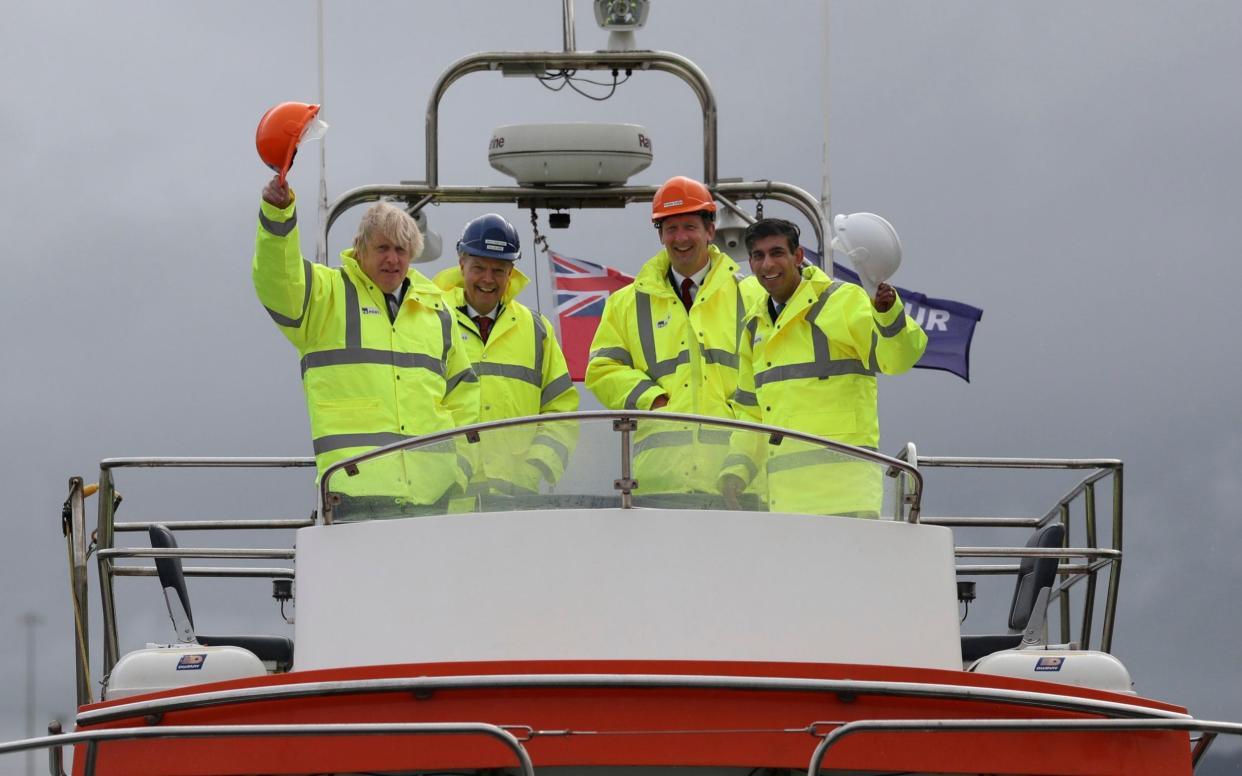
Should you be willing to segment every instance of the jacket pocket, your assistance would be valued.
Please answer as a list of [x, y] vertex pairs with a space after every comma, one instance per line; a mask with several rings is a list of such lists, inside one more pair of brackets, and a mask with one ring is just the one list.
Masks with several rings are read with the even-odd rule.
[[314, 401], [315, 412], [327, 415], [351, 415], [378, 409], [381, 405], [380, 399], [375, 397], [360, 397], [358, 398], [330, 399], [319, 399]]

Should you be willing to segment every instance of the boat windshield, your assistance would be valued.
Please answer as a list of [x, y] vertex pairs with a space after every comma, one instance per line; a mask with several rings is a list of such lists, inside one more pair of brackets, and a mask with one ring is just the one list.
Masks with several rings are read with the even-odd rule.
[[472, 426], [389, 445], [328, 467], [320, 483], [324, 522], [346, 522], [414, 516], [522, 510], [618, 508], [733, 510], [916, 520], [921, 479], [914, 467], [878, 453], [776, 428], [696, 416], [667, 413], [584, 412], [514, 419]]

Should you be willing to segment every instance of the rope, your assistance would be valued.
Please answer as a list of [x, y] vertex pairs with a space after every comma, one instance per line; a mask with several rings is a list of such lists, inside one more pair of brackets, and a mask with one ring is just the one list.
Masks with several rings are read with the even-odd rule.
[[[541, 234], [538, 227], [538, 219], [536, 210], [533, 206], [530, 210], [530, 218], [532, 230], [534, 236], [532, 242], [535, 247], [540, 251], [546, 254], [549, 250], [548, 243], [546, 237]], [[536, 292], [536, 302], [537, 310], [542, 316], [542, 295], [539, 277], [540, 275], [540, 266], [543, 262], [535, 261], [532, 270], [535, 278]]]

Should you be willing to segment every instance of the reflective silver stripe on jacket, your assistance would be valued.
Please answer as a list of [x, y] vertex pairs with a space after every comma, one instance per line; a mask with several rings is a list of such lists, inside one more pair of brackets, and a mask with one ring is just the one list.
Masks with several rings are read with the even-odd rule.
[[[563, 468], [568, 465], [570, 450], [564, 443], [547, 434], [540, 433], [534, 439], [532, 445], [542, 445], [552, 450], [559, 460]], [[549, 478], [550, 483], [553, 478]]]
[[590, 359], [605, 358], [613, 360], [630, 367], [634, 366], [631, 354], [625, 348], [615, 347], [608, 347], [595, 350], [590, 353]]
[[904, 312], [891, 323], [887, 325], [880, 325], [876, 320], [876, 326], [879, 333], [882, 337], [889, 338], [898, 335], [905, 329], [907, 317]]
[[289, 318], [268, 307], [264, 306], [270, 317], [279, 325], [291, 328], [296, 328], [300, 327], [307, 311], [311, 292], [313, 274], [311, 262], [303, 258], [304, 272], [304, 295], [300, 312], [297, 318]]
[[541, 406], [557, 398], [573, 388], [572, 380], [568, 373], [565, 373], [555, 379], [543, 388], [541, 392]]
[[505, 377], [521, 381], [538, 387], [542, 384], [541, 374], [528, 367], [481, 361], [474, 365], [475, 372], [480, 376], [494, 376]]
[[690, 355], [688, 350], [683, 350], [674, 357], [663, 361], [658, 361], [653, 322], [652, 320], [650, 295], [638, 290], [635, 294], [637, 323], [639, 331], [640, 346], [647, 365], [646, 371], [649, 376], [655, 379], [673, 374], [680, 365], [689, 363]]
[[632, 453], [636, 456], [648, 450], [665, 447], [684, 446], [689, 445], [693, 440], [693, 432], [689, 430], [682, 430], [678, 431], [669, 431], [653, 433], [634, 443]]
[[[745, 309], [743, 300], [743, 296], [740, 285], [740, 280], [734, 284], [736, 303], [736, 311], [735, 352], [740, 350], [741, 337], [743, 330], [743, 323], [745, 316]], [[737, 368], [736, 357], [733, 367]]]
[[[686, 446], [695, 442], [695, 432], [691, 430], [677, 430], [652, 433], [636, 442], [633, 447], [633, 452], [635, 456], [647, 450], [665, 447]], [[700, 444], [723, 445], [729, 443], [731, 432], [723, 429], [699, 429], [698, 440]]]
[[443, 304], [436, 309], [442, 326], [442, 360], [446, 366], [449, 359], [449, 352], [452, 346], [452, 330], [453, 322], [452, 315], [448, 308], [447, 304]]
[[440, 360], [428, 355], [367, 348], [347, 348], [307, 353], [301, 360], [301, 369], [303, 376], [309, 369], [328, 366], [370, 364], [408, 368], [424, 368], [444, 378], [444, 365]]
[[756, 394], [752, 392], [744, 391], [740, 388], [735, 390], [732, 399], [738, 404], [746, 406], [758, 406], [758, 402]]
[[534, 371], [537, 376], [537, 380], [536, 385], [542, 385], [542, 379], [545, 341], [547, 337], [547, 332], [539, 313], [532, 311], [530, 313], [532, 317], [534, 330]]
[[723, 349], [712, 349], [702, 349], [703, 361], [708, 364], [716, 364], [734, 369], [738, 368], [739, 363], [737, 354]]
[[[864, 464], [869, 463], [829, 449], [822, 449], [806, 450], [772, 457], [768, 460], [767, 469], [769, 473], [777, 472], [818, 465], [845, 464]], [[874, 451], [875, 447], [867, 446], [859, 446], [865, 449]]]
[[317, 455], [345, 448], [360, 447], [379, 447], [414, 437], [390, 432], [377, 432], [375, 433], [356, 433], [327, 435], [313, 439], [313, 446], [315, 454]]
[[843, 285], [843, 281], [837, 280], [832, 282], [810, 309], [805, 317], [806, 324], [810, 325], [813, 350], [812, 361], [785, 365], [774, 367], [755, 373], [754, 377], [756, 389], [767, 384], [789, 380], [811, 378], [825, 379], [838, 376], [849, 375], [874, 376], [874, 368], [856, 359], [832, 359], [828, 337], [821, 328], [815, 325], [815, 321], [832, 294]]
[[529, 459], [527, 462], [532, 466], [539, 470], [544, 480], [550, 483], [555, 483], [557, 477], [542, 460], [536, 459]]
[[344, 285], [345, 327], [345, 349], [361, 348], [361, 316], [356, 288], [349, 277], [345, 267], [340, 267], [339, 271]]
[[767, 468], [770, 473], [817, 465], [833, 463], [841, 463], [843, 456], [826, 449], [821, 450], [809, 450], [772, 457], [768, 461]]
[[264, 230], [277, 237], [287, 237], [297, 225], [297, 213], [295, 209], [289, 220], [281, 222], [272, 220], [260, 209], [259, 214], [259, 221]]
[[460, 382], [477, 382], [478, 378], [475, 372], [471, 368], [467, 368], [450, 377], [446, 380], [445, 395], [451, 393], [457, 386]]
[[726, 469], [735, 466], [744, 466], [748, 473], [748, 481], [753, 479], [758, 473], [758, 467], [749, 457], [738, 453], [732, 453], [726, 456], [722, 464], [722, 468]]
[[657, 384], [649, 380], [640, 380], [627, 396], [624, 403], [625, 409], [638, 409], [638, 400], [646, 391], [652, 388], [659, 388]]

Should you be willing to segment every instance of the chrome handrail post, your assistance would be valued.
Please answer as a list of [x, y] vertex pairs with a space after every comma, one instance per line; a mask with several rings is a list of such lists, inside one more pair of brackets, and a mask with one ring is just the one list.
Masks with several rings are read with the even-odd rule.
[[74, 619], [75, 665], [77, 704], [81, 706], [93, 701], [90, 680], [89, 651], [89, 628], [86, 620], [88, 603], [87, 538], [83, 479], [77, 475], [69, 479], [70, 492], [67, 501], [69, 508], [68, 519], [64, 526], [68, 547], [70, 566], [72, 606]]
[[[1070, 631], [1071, 611], [1070, 593], [1064, 583], [1069, 574], [1061, 570], [1059, 574], [1062, 583], [1061, 587], [1064, 592], [1060, 597], [1060, 637], [1061, 643], [1068, 643], [1071, 639]], [[1063, 547], [1071, 546], [1070, 535], [1070, 511], [1068, 501], [1061, 503], [1059, 510], [1060, 514], [1060, 519], [1064, 528], [1064, 534], [1062, 542]], [[1058, 566], [1062, 565], [1063, 561], [1058, 559]]]
[[[49, 776], [66, 776], [64, 769], [64, 758], [63, 747], [57, 743], [51, 743], [48, 748], [49, 760]], [[53, 721], [48, 726], [48, 737], [53, 738], [60, 735], [63, 731], [60, 721]], [[82, 479], [77, 478], [80, 484]]]
[[[1085, 650], [1090, 649], [1098, 571], [1092, 569], [1088, 574], [1084, 602], [1083, 615], [1080, 638], [1080, 647]], [[1094, 482], [1087, 484], [1084, 495], [1085, 521], [1087, 547], [1094, 549], [1098, 548], [1098, 538], [1096, 518], [1096, 498]]]
[[621, 509], [633, 509], [632, 498], [632, 491], [638, 484], [632, 477], [632, 446], [631, 433], [636, 429], [637, 421], [632, 418], [623, 417], [614, 420], [613, 425], [614, 430], [619, 431], [621, 438], [621, 477], [614, 481], [614, 487], [621, 491]]
[[563, 44], [565, 52], [572, 52], [576, 50], [574, 7], [574, 0], [563, 0]]
[[1113, 548], [1117, 553], [1117, 557], [1110, 570], [1101, 641], [1101, 647], [1106, 652], [1111, 652], [1122, 561], [1123, 536], [1122, 532], [1123, 492], [1123, 464], [1117, 462], [1113, 475], [1113, 509], [1112, 536]]
[[[98, 552], [98, 571], [103, 622], [103, 662], [102, 669], [105, 676], [111, 671], [119, 657], [118, 639], [114, 597], [113, 560], [104, 553]], [[114, 542], [113, 524], [115, 492], [111, 468], [101, 463], [99, 481], [96, 538], [98, 550], [112, 549]]]

